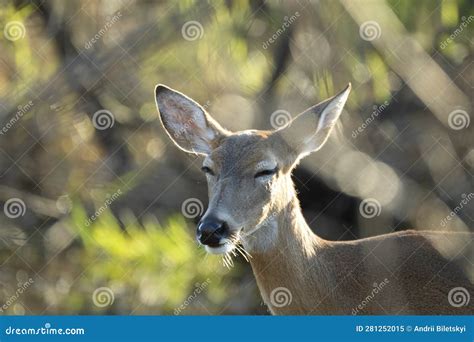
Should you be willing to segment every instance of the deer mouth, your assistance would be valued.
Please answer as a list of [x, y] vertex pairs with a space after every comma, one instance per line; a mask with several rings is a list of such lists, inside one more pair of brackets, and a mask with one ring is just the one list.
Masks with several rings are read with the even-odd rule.
[[204, 246], [206, 251], [211, 254], [225, 254], [230, 252], [235, 248], [235, 244], [234, 243], [229, 241], [230, 242], [225, 242], [216, 246], [212, 246], [206, 245]]
[[230, 252], [234, 250], [239, 240], [239, 236], [235, 234], [232, 234], [225, 238], [221, 238], [218, 244], [208, 245], [204, 245], [206, 251], [211, 254], [225, 254]]

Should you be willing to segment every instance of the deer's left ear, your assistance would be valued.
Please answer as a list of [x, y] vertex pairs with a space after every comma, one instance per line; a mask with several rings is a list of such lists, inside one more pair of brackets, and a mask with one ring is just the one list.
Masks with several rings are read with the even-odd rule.
[[308, 109], [296, 117], [285, 126], [274, 133], [278, 135], [282, 138], [291, 150], [294, 155], [295, 159], [299, 159], [312, 152], [319, 150], [327, 140], [331, 131], [338, 119], [346, 102], [351, 89], [350, 82], [345, 89], [338, 94]]

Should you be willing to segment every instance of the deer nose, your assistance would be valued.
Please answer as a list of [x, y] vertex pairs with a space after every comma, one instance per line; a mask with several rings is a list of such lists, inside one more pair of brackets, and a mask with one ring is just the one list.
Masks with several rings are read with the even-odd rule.
[[203, 245], [207, 245], [211, 247], [217, 247], [221, 245], [220, 240], [227, 237], [229, 233], [229, 229], [226, 223], [215, 218], [209, 217], [200, 221], [197, 228], [197, 238]]

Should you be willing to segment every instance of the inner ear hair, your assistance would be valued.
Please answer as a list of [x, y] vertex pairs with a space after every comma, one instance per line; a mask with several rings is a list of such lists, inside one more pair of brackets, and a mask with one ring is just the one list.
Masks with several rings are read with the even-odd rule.
[[216, 147], [222, 137], [229, 133], [219, 125], [197, 102], [183, 94], [164, 85], [157, 85], [155, 89], [155, 95], [157, 107], [162, 124], [171, 140], [181, 149], [189, 153], [203, 154], [207, 155]]

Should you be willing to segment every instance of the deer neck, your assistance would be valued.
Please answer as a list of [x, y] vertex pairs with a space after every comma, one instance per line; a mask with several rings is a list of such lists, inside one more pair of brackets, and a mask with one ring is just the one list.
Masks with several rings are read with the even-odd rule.
[[[261, 293], [265, 302], [273, 313], [295, 314], [306, 312], [305, 307], [311, 304], [310, 297], [315, 298], [321, 295], [315, 285], [322, 282], [327, 276], [322, 263], [317, 257], [318, 251], [328, 243], [313, 233], [307, 224], [302, 214], [298, 200], [294, 194], [287, 206], [280, 212], [272, 215], [262, 227], [243, 240], [243, 245], [252, 256], [250, 262]], [[278, 297], [278, 291], [289, 293], [292, 301], [288, 303], [278, 303], [278, 299], [283, 300], [284, 296]], [[306, 293], [304, 289], [311, 289], [311, 293]]]

